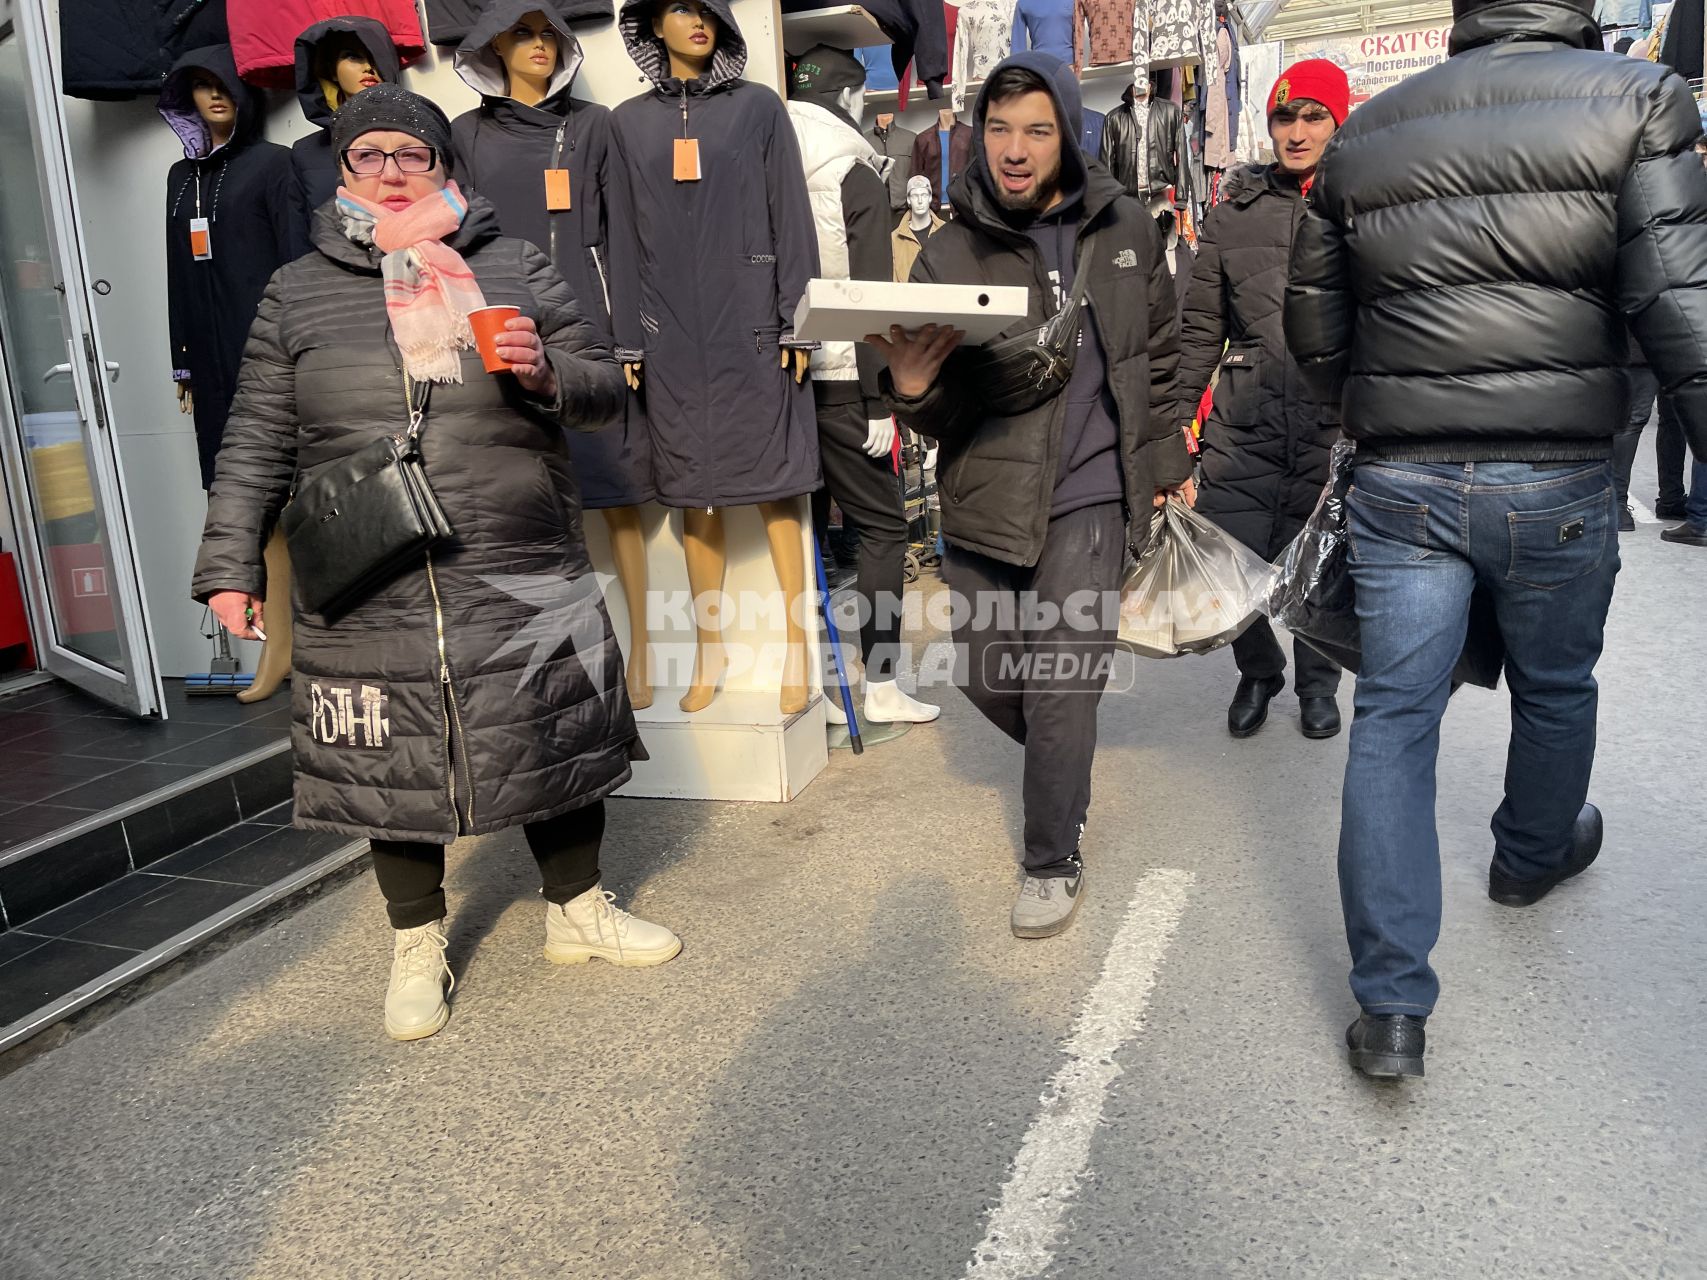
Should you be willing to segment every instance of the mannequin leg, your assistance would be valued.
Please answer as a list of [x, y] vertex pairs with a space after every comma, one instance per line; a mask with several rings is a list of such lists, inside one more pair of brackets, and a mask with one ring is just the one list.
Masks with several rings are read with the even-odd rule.
[[765, 524], [774, 566], [787, 608], [787, 650], [779, 698], [781, 713], [788, 715], [804, 710], [808, 700], [806, 646], [803, 607], [805, 567], [797, 500], [761, 504], [760, 510]]
[[276, 693], [291, 671], [292, 647], [291, 566], [283, 533], [275, 527], [264, 552], [268, 581], [268, 586], [263, 610], [266, 638], [251, 685], [236, 695], [239, 702], [249, 704], [264, 700]]
[[683, 541], [689, 584], [694, 603], [697, 637], [697, 647], [694, 671], [690, 687], [680, 703], [681, 710], [691, 713], [703, 710], [715, 698], [721, 666], [720, 634], [718, 628], [707, 616], [704, 597], [722, 592], [726, 563], [724, 530], [721, 512], [692, 509], [684, 512]]
[[626, 669], [627, 685], [631, 704], [637, 711], [651, 706], [653, 699], [649, 670], [649, 638], [647, 622], [648, 580], [644, 532], [638, 507], [605, 509], [604, 515], [609, 529], [614, 560], [629, 614], [630, 646]]

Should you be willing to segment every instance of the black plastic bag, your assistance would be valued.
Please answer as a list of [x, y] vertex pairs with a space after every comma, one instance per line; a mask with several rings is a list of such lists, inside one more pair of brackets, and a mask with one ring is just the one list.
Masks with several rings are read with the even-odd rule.
[[[1354, 480], [1355, 444], [1342, 438], [1332, 449], [1327, 483], [1308, 522], [1277, 563], [1277, 574], [1264, 606], [1271, 619], [1349, 672], [1356, 673], [1361, 666], [1361, 636], [1349, 559], [1347, 496]], [[1505, 648], [1491, 596], [1479, 585], [1472, 594], [1465, 646], [1452, 673], [1453, 688], [1467, 683], [1490, 689], [1497, 688], [1505, 659]]]

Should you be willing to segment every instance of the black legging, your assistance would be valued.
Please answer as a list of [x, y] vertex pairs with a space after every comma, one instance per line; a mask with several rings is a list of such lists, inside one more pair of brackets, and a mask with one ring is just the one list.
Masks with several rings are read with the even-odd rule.
[[[566, 903], [593, 888], [600, 880], [598, 855], [605, 827], [605, 808], [603, 800], [548, 820], [525, 824], [522, 831], [542, 873], [542, 894], [549, 903]], [[375, 874], [385, 899], [391, 924], [396, 929], [417, 928], [443, 919], [447, 910], [443, 887], [446, 853], [445, 845], [413, 841], [375, 840], [371, 842]]]

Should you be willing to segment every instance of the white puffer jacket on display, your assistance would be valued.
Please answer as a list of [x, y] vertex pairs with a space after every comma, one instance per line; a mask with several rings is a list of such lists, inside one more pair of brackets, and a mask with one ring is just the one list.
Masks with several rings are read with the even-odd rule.
[[[828, 279], [850, 279], [847, 226], [842, 200], [842, 184], [855, 164], [866, 164], [881, 178], [883, 174], [881, 158], [864, 136], [833, 113], [813, 103], [789, 100], [787, 107], [801, 153], [819, 247], [821, 277]], [[811, 355], [811, 377], [825, 381], [858, 381], [854, 342], [826, 342]]]

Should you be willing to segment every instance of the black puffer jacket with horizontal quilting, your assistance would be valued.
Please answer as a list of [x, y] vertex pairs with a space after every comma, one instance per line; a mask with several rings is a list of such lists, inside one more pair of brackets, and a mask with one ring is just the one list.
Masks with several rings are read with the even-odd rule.
[[[359, 836], [443, 843], [580, 808], [622, 785], [641, 752], [617, 647], [584, 544], [579, 494], [561, 428], [598, 429], [620, 416], [626, 391], [620, 369], [599, 334], [579, 318], [567, 287], [539, 248], [498, 234], [492, 207], [475, 196], [464, 225], [449, 243], [463, 255], [491, 305], [514, 305], [537, 322], [560, 387], [553, 403], [530, 397], [507, 375], [487, 375], [474, 351], [463, 352], [463, 382], [433, 386], [421, 442], [427, 474], [457, 534], [451, 542], [335, 620], [296, 611], [292, 686], [296, 824]], [[199, 601], [222, 589], [264, 593], [263, 546], [299, 471], [304, 479], [406, 423], [405, 393], [376, 254], [347, 240], [332, 204], [315, 215], [314, 252], [278, 271], [269, 286], [252, 330], [214, 481], [192, 592]]]
[[1626, 416], [1627, 327], [1634, 332], [1702, 456], [1707, 457], [1707, 175], [1691, 148], [1702, 127], [1686, 83], [1664, 67], [1603, 52], [1587, 0], [1460, 0], [1448, 61], [1380, 94], [1353, 114], [1326, 150], [1293, 253], [1285, 326], [1290, 348], [1325, 396], [1341, 403], [1345, 428], [1363, 454], [1414, 462], [1539, 461], [1605, 458]]

